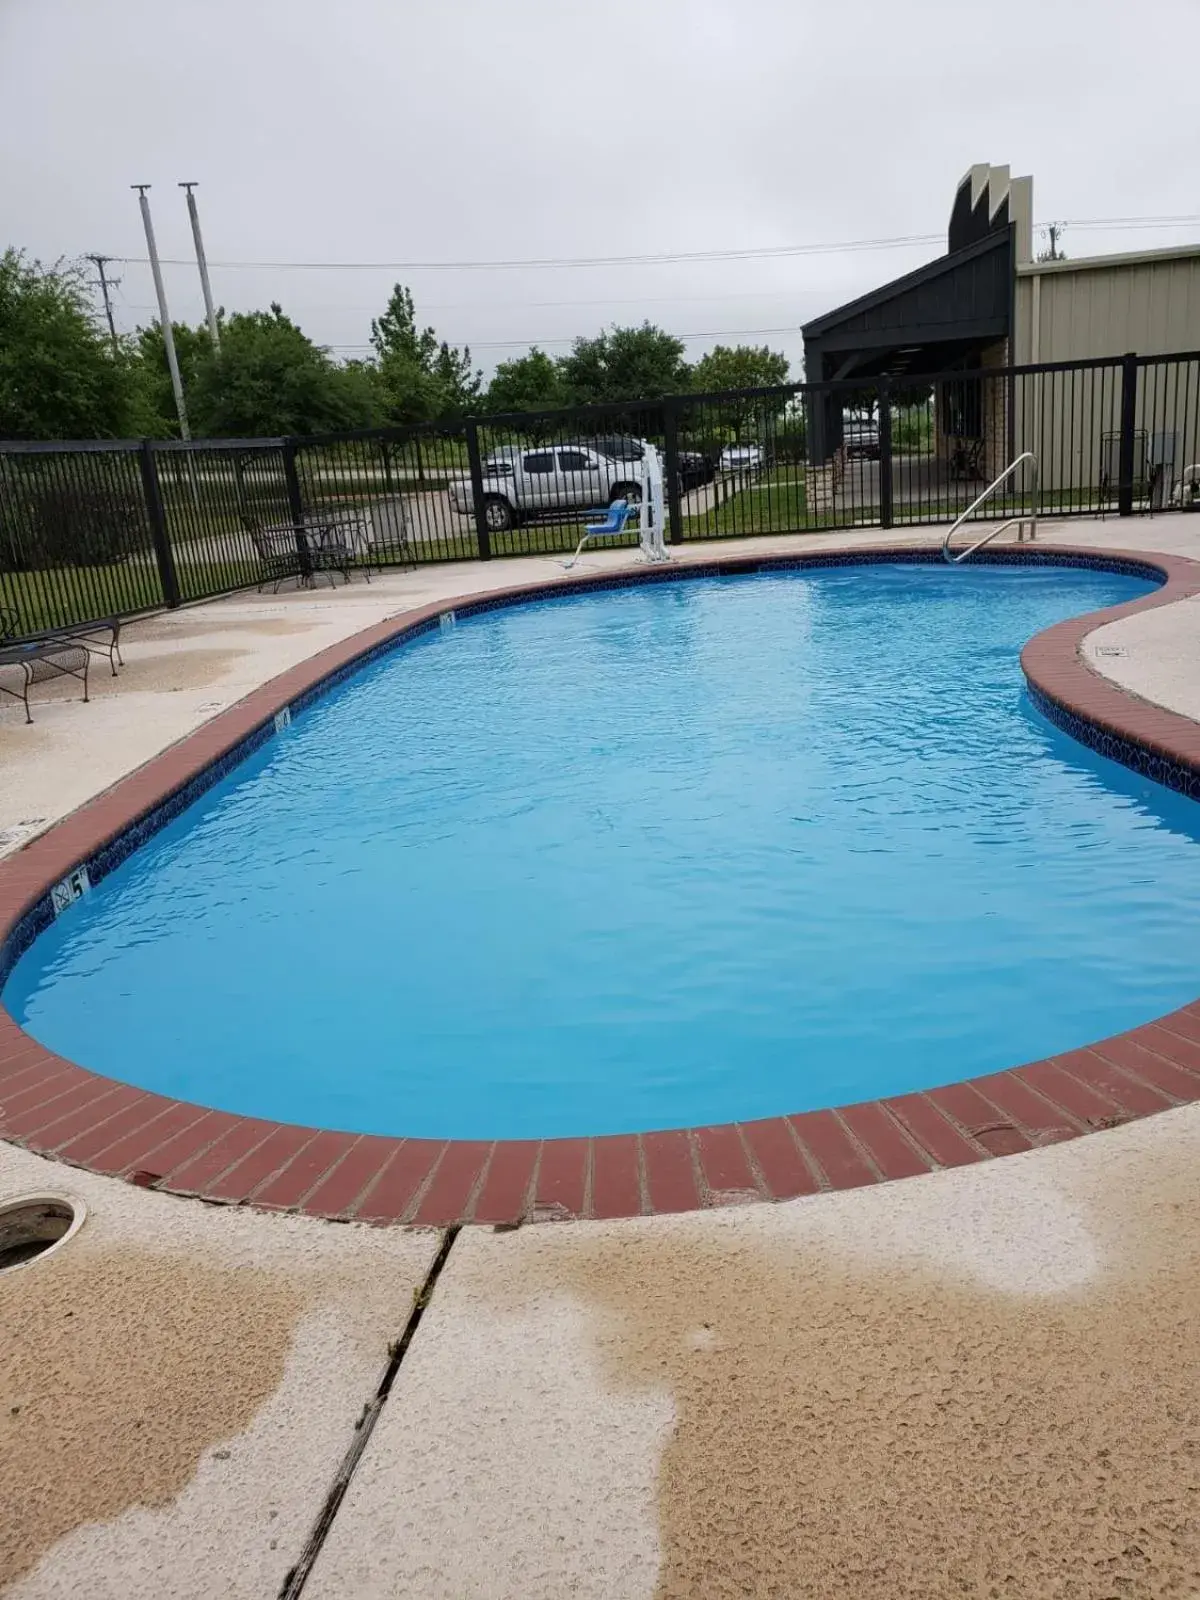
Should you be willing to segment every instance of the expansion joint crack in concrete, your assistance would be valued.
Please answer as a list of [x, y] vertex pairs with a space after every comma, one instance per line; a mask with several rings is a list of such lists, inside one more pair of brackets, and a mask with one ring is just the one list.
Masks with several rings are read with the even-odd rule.
[[298, 1600], [323, 1546], [398, 1374], [461, 1227], [456, 1224], [446, 1230], [437, 1253], [424, 1280], [414, 1294], [413, 1307], [401, 1336], [389, 1349], [389, 1360], [375, 1392], [365, 1406], [355, 1426], [355, 1434], [335, 1475], [326, 1498], [299, 1559], [286, 1576], [279, 1592], [279, 1600]]

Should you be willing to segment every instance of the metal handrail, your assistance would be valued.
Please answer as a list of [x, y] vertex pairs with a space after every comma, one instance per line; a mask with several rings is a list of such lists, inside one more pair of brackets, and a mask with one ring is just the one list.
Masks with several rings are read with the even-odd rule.
[[[1031, 451], [1026, 451], [1016, 458], [958, 517], [947, 532], [942, 547], [943, 558], [950, 564], [959, 564], [1014, 524], [1023, 527], [1027, 520], [1031, 526], [1031, 538], [1037, 540], [1037, 514], [1039, 477], [1037, 455]], [[992, 530], [981, 539], [957, 555], [950, 554], [950, 546], [953, 536], [979, 506], [989, 499], [1002, 484], [1027, 460], [1033, 465], [1032, 517], [1013, 517]]]

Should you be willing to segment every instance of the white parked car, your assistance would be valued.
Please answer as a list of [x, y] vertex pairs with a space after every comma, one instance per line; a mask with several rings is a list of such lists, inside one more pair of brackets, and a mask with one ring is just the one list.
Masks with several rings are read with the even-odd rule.
[[878, 422], [872, 417], [855, 416], [843, 414], [843, 442], [847, 457], [879, 460], [881, 453], [881, 442]]
[[[513, 445], [494, 452], [482, 464], [482, 491], [488, 530], [501, 532], [528, 518], [561, 510], [601, 508], [616, 500], [641, 501], [641, 462], [616, 459], [582, 443], [524, 449]], [[472, 514], [475, 505], [470, 479], [454, 479], [448, 487], [452, 507], [462, 515]]]
[[757, 444], [727, 445], [721, 452], [719, 460], [719, 470], [728, 473], [738, 473], [742, 474], [759, 471], [763, 464], [763, 451]]

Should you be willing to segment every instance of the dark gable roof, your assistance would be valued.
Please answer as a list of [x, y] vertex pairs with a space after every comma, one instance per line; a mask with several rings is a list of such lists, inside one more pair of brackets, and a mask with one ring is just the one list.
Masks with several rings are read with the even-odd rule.
[[981, 328], [994, 323], [998, 332], [1006, 330], [1011, 298], [1012, 265], [1010, 231], [1007, 227], [957, 251], [948, 254], [802, 326], [805, 341], [817, 341], [824, 349], [857, 348], [865, 342], [903, 344], [915, 336], [936, 337], [942, 328], [949, 339], [964, 325]]

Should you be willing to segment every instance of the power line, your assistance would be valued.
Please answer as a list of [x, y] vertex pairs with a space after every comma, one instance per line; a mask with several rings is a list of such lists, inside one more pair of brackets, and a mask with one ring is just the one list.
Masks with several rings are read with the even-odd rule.
[[[617, 256], [440, 261], [219, 261], [211, 264], [223, 270], [385, 271], [400, 272], [483, 271], [635, 266], [758, 259], [776, 259], [849, 252], [900, 249], [943, 242], [941, 233], [854, 240], [833, 243], [805, 244], [683, 252], [664, 252]], [[1200, 214], [1080, 219], [1072, 220], [1072, 227], [1124, 229], [1175, 227], [1200, 223]], [[191, 266], [191, 262], [182, 258], [162, 258], [162, 265]], [[124, 263], [145, 265], [148, 258], [116, 258]]]
[[[354, 262], [332, 263], [304, 262], [213, 262], [222, 269], [396, 271], [495, 270], [520, 268], [633, 265], [696, 261], [762, 259], [852, 251], [900, 248], [941, 242], [942, 234], [806, 245], [767, 247], [743, 250], [666, 253], [622, 257], [554, 258], [485, 262]], [[783, 291], [718, 292], [705, 296], [638, 297], [624, 301], [607, 298], [521, 302], [520, 309], [583, 307], [597, 305], [675, 303], [685, 299], [705, 301], [747, 298], [770, 298]], [[1071, 224], [1075, 228], [1142, 229], [1200, 224], [1200, 214], [1078, 219]], [[675, 335], [682, 340], [749, 337], [796, 333], [796, 324], [773, 327], [698, 331]], [[535, 339], [488, 340], [470, 343], [472, 350], [483, 351], [571, 345], [575, 335]], [[428, 304], [424, 310], [490, 309], [472, 302]], [[332, 344], [328, 348], [344, 353], [369, 351], [373, 345], [366, 343]], [[147, 264], [148, 258], [107, 258], [131, 264]], [[190, 261], [162, 258], [161, 265], [191, 265]]]
[[[1124, 229], [1150, 228], [1191, 225], [1200, 222], [1200, 214], [1183, 214], [1177, 215], [1087, 219], [1072, 219], [1066, 222], [1058, 222], [1058, 226], [1070, 226], [1074, 228], [1101, 228]], [[1044, 223], [1037, 226], [1048, 227], [1049, 223]]]
[[[795, 323], [785, 325], [763, 328], [728, 330], [713, 330], [674, 334], [670, 336], [683, 340], [689, 340], [709, 338], [749, 337], [762, 335], [793, 334], [800, 332], [800, 325]], [[577, 335], [542, 339], [523, 339], [499, 341], [467, 341], [472, 352], [484, 350], [573, 344]], [[374, 348], [370, 343], [360, 344], [335, 344], [327, 347], [339, 351], [368, 350]]]
[[[471, 261], [222, 261], [211, 265], [227, 270], [387, 271], [391, 272], [499, 270], [629, 266], [768, 258], [862, 250], [890, 249], [941, 242], [941, 234], [824, 244], [763, 247], [741, 249], [652, 253], [635, 255], [562, 258], [535, 258]], [[163, 265], [191, 265], [181, 258], [161, 258]], [[117, 258], [129, 264], [146, 264], [146, 258]]]
[[[677, 305], [690, 302], [705, 304], [734, 300], [786, 300], [793, 293], [785, 287], [759, 291], [730, 291], [716, 290], [702, 294], [645, 295], [626, 297], [607, 296], [536, 301], [523, 299], [500, 301], [492, 299], [450, 302], [433, 302], [421, 300], [418, 309], [421, 315], [450, 311], [525, 311], [533, 309], [667, 305]], [[378, 314], [379, 301], [364, 304], [339, 301], [318, 303], [289, 301], [289, 311], [296, 315], [329, 312]], [[152, 311], [156, 308], [150, 303], [130, 302], [122, 296], [123, 303], [130, 311]]]

